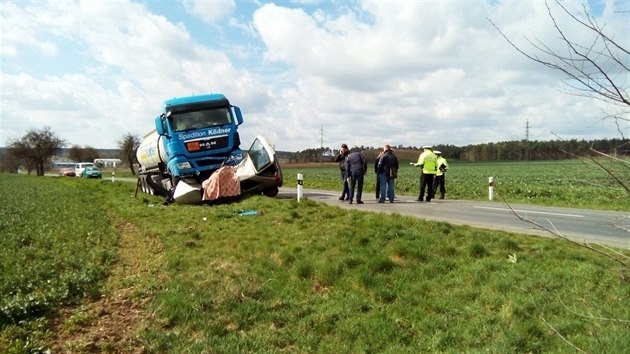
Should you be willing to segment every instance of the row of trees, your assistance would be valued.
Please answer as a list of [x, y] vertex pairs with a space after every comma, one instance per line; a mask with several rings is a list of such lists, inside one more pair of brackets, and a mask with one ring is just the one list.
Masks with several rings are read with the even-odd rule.
[[[452, 160], [473, 161], [516, 161], [539, 160], [558, 160], [570, 158], [577, 156], [594, 156], [598, 154], [592, 150], [600, 151], [615, 157], [630, 156], [630, 139], [615, 139], [583, 140], [571, 139], [573, 140], [533, 141], [510, 141], [469, 145], [463, 147], [452, 145], [436, 145], [435, 149], [440, 150], [445, 157]], [[290, 163], [334, 162], [334, 157], [324, 156], [325, 152], [329, 151], [329, 148], [309, 149], [292, 153], [286, 153], [284, 159]], [[421, 151], [419, 147], [399, 145], [393, 149], [399, 158], [407, 160], [416, 160]], [[361, 146], [350, 149], [354, 151], [363, 151], [368, 159], [375, 158], [382, 149], [378, 147], [369, 147]], [[333, 152], [338, 153], [338, 149]]]
[[[576, 157], [595, 156], [602, 153], [615, 157], [630, 156], [630, 139], [579, 140], [574, 139], [562, 141], [558, 140], [548, 141], [510, 141], [469, 145], [463, 147], [452, 145], [438, 145], [434, 148], [441, 151], [444, 156], [451, 160], [472, 161], [516, 161], [539, 160], [558, 160]], [[46, 168], [51, 165], [52, 159], [66, 145], [65, 141], [59, 138], [48, 127], [40, 130], [30, 130], [21, 138], [10, 143], [0, 166], [1, 172], [16, 172], [20, 167], [29, 171], [36, 171], [37, 175], [43, 175]], [[335, 160], [325, 153], [331, 151], [328, 147], [294, 152], [279, 152], [280, 158], [289, 163], [331, 162]], [[140, 143], [139, 138], [127, 132], [118, 142], [118, 157], [128, 165], [134, 175], [135, 149]], [[69, 148], [66, 157], [72, 161], [92, 161], [99, 157], [99, 151], [91, 147], [80, 147], [75, 145]], [[416, 159], [421, 151], [420, 147], [398, 145], [394, 150], [400, 159], [412, 161]], [[380, 147], [354, 146], [351, 151], [363, 151], [368, 160], [374, 159], [382, 151]], [[335, 155], [339, 152], [335, 150]]]
[[[30, 130], [22, 137], [10, 142], [5, 152], [0, 157], [0, 171], [5, 172], [15, 173], [21, 168], [27, 170], [28, 172], [35, 171], [38, 176], [43, 176], [46, 170], [52, 163], [52, 159], [67, 145], [66, 141], [58, 137], [48, 126], [42, 129], [34, 129]], [[122, 136], [118, 143], [119, 158], [124, 161], [129, 165], [131, 172], [135, 175], [134, 165], [135, 161], [135, 148], [139, 145], [140, 141], [135, 135], [128, 133]], [[90, 146], [82, 147], [74, 145], [68, 150], [67, 158], [72, 161], [92, 161], [100, 157], [98, 150]]]

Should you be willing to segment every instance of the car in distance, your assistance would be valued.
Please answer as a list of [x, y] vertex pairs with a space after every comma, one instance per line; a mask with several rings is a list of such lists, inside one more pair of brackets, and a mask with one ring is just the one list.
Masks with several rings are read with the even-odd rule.
[[81, 178], [96, 178], [101, 179], [102, 177], [102, 173], [100, 169], [98, 167], [94, 166], [88, 166], [83, 169], [83, 170], [81, 174]]
[[83, 170], [87, 167], [96, 167], [94, 163], [90, 162], [81, 162], [76, 164], [74, 169], [76, 177], [82, 177]]
[[59, 169], [59, 175], [62, 176], [67, 176], [72, 177], [77, 176], [73, 167], [63, 167]]

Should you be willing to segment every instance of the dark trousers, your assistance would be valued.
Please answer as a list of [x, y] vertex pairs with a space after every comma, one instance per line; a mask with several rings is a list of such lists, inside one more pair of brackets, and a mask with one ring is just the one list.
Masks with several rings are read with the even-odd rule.
[[377, 173], [376, 175], [376, 179], [375, 192], [375, 197], [376, 199], [380, 199], [380, 177]]
[[356, 202], [361, 201], [362, 194], [364, 181], [364, 175], [362, 170], [350, 171], [350, 177], [351, 179], [349, 191], [349, 198], [351, 202], [355, 195], [354, 190], [355, 192], [355, 185], [357, 189], [356, 196]]
[[342, 195], [341, 195], [340, 199], [344, 199], [349, 198], [350, 195], [349, 190], [349, 185], [347, 179], [348, 176], [349, 178], [349, 174], [345, 171], [341, 171], [341, 177], [343, 185]]
[[440, 194], [440, 198], [443, 199], [445, 194], [445, 175], [443, 174], [441, 175], [436, 175], [434, 179], [433, 186], [433, 191], [432, 198], [434, 198], [437, 191], [439, 188]]
[[426, 201], [430, 201], [433, 194], [433, 186], [434, 174], [429, 174], [421, 173], [420, 180], [420, 193], [418, 199], [420, 201], [424, 200], [425, 189], [427, 190], [426, 199]]

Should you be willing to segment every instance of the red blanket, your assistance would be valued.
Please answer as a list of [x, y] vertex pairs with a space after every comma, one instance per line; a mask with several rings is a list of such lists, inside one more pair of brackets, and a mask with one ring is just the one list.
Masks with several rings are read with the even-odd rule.
[[240, 181], [236, 175], [233, 167], [225, 166], [216, 171], [206, 180], [202, 182], [203, 194], [202, 200], [207, 201], [211, 201], [219, 198], [220, 197], [236, 196], [241, 194]]

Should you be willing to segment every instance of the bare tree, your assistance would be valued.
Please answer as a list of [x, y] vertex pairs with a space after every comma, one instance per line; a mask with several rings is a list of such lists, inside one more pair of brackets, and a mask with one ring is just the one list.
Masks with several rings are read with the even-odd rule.
[[74, 145], [69, 148], [68, 152], [68, 156], [71, 161], [79, 162], [83, 161], [82, 148], [78, 145]]
[[624, 122], [630, 122], [630, 83], [627, 79], [630, 72], [630, 53], [626, 37], [620, 42], [612, 36], [605, 33], [605, 26], [601, 26], [583, 5], [583, 16], [579, 17], [571, 12], [558, 0], [554, 0], [562, 12], [586, 31], [591, 34], [590, 38], [576, 34], [576, 38], [572, 38], [559, 24], [547, 1], [545, 3], [551, 21], [564, 46], [564, 50], [557, 50], [538, 39], [526, 39], [531, 46], [529, 51], [517, 45], [501, 31], [499, 27], [490, 19], [492, 24], [513, 48], [526, 57], [550, 69], [562, 72], [566, 77], [565, 83], [569, 89], [568, 93], [578, 95], [603, 101], [611, 106], [611, 111], [604, 112], [604, 119], [612, 119], [623, 139], [627, 138], [622, 126]]
[[94, 148], [90, 146], [85, 146], [83, 149], [83, 161], [87, 161], [92, 162], [96, 159], [100, 157], [98, 151]]
[[1, 172], [17, 173], [20, 166], [20, 159], [13, 154], [11, 150], [5, 150], [0, 154], [2, 155], [0, 159], [1, 160], [0, 169]]
[[[498, 26], [490, 20], [492, 24], [512, 47], [529, 59], [546, 67], [563, 73], [566, 77], [565, 83], [569, 89], [568, 93], [602, 101], [610, 106], [611, 110], [604, 113], [603, 119], [612, 119], [622, 138], [622, 146], [628, 143], [623, 126], [630, 121], [630, 97], [629, 93], [630, 83], [627, 79], [630, 72], [630, 51], [622, 45], [629, 45], [625, 36], [623, 44], [604, 32], [605, 27], [600, 25], [583, 5], [583, 16], [579, 17], [571, 12], [558, 0], [554, 0], [564, 15], [591, 34], [591, 37], [581, 35], [576, 39], [571, 37], [559, 24], [547, 1], [545, 1], [547, 12], [564, 47], [563, 51], [557, 50], [539, 40], [527, 40], [531, 47], [528, 51], [518, 46], [504, 34]], [[570, 155], [593, 163], [608, 175], [630, 197], [630, 162], [591, 148], [588, 155], [578, 155], [565, 151]], [[542, 225], [520, 215], [512, 209], [513, 213], [522, 221], [530, 223], [556, 237], [588, 249], [612, 260], [618, 264], [625, 277], [630, 269], [630, 257], [607, 247], [572, 241], [552, 224]], [[575, 350], [579, 352], [584, 352], [556, 330], [553, 326], [542, 317], [543, 322], [563, 340]], [[618, 318], [610, 318], [619, 323], [630, 323], [630, 321]], [[600, 159], [608, 159], [611, 163], [603, 164]], [[619, 168], [612, 169], [613, 164]]]
[[[604, 112], [603, 119], [612, 119], [622, 139], [620, 147], [630, 143], [623, 126], [630, 123], [630, 82], [628, 78], [630, 74], [630, 52], [626, 36], [621, 42], [605, 32], [605, 26], [601, 26], [583, 5], [583, 17], [570, 12], [559, 0], [553, 0], [563, 15], [591, 35], [586, 36], [582, 33], [574, 35], [579, 38], [573, 38], [559, 25], [558, 16], [554, 14], [547, 0], [545, 4], [549, 17], [563, 45], [563, 49], [556, 49], [538, 39], [534, 40], [526, 39], [531, 47], [527, 49], [520, 47], [507, 37], [493, 21], [489, 20], [507, 42], [515, 49], [529, 59], [546, 67], [563, 73], [566, 77], [565, 83], [569, 89], [568, 93], [602, 101], [611, 106], [610, 111]], [[590, 161], [603, 170], [619, 186], [630, 196], [630, 161], [591, 148], [588, 154], [578, 156], [573, 152], [565, 151], [568, 155]], [[605, 159], [619, 166], [615, 170], [605, 167], [600, 160]], [[619, 12], [620, 16], [628, 16]]]
[[31, 129], [23, 137], [13, 142], [9, 143], [9, 150], [11, 154], [25, 163], [28, 170], [35, 168], [38, 176], [44, 176], [45, 164], [49, 162], [52, 156], [61, 148], [65, 145], [65, 141], [59, 138], [54, 134], [48, 126], [40, 130]]
[[130, 133], [126, 133], [118, 142], [118, 147], [120, 151], [121, 156], [121, 160], [128, 162], [131, 172], [134, 176], [136, 173], [134, 168], [134, 164], [136, 161], [136, 155], [135, 155], [137, 147], [140, 145], [140, 139], [135, 135]]
[[73, 145], [69, 150], [68, 154], [69, 158], [73, 161], [80, 162], [84, 161], [91, 162], [100, 157], [98, 152], [94, 147], [88, 146], [82, 147], [78, 145]]

